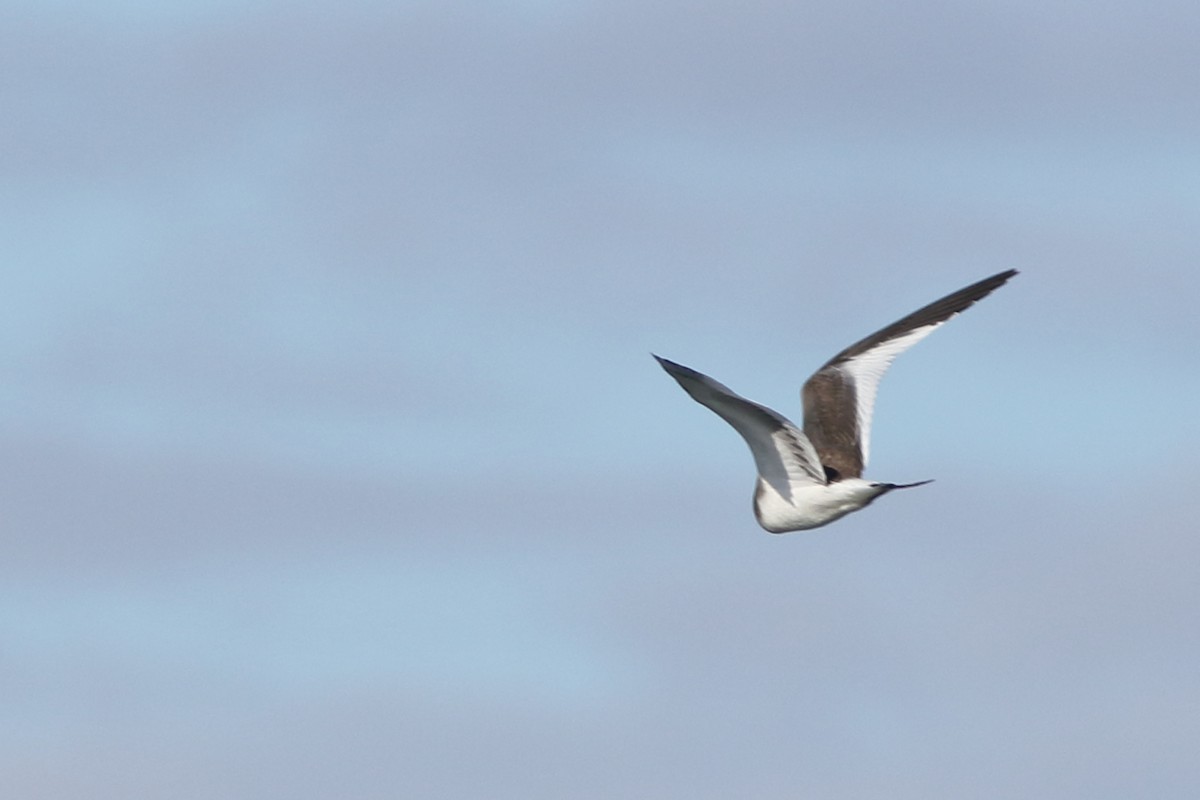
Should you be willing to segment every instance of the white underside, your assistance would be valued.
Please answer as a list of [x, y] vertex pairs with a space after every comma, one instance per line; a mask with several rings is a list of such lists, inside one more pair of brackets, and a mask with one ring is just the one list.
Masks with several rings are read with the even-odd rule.
[[885, 484], [854, 478], [827, 484], [808, 484], [791, 487], [791, 500], [785, 498], [768, 483], [760, 479], [755, 497], [756, 515], [760, 525], [771, 534], [818, 528], [864, 507], [890, 487]]

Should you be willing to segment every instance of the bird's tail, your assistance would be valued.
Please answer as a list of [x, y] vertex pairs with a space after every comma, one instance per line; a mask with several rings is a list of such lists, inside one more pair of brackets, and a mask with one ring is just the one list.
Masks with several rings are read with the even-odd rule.
[[924, 485], [933, 482], [933, 479], [928, 479], [926, 480], [904, 484], [884, 484], [887, 488], [888, 491], [896, 489], [901, 489], [912, 488]]

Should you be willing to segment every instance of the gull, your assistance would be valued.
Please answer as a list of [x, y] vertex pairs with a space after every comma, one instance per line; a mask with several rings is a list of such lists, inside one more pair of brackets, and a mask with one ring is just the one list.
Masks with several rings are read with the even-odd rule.
[[868, 461], [872, 414], [879, 382], [894, 358], [1012, 278], [1018, 271], [1007, 270], [973, 284], [929, 304], [844, 349], [819, 368], [802, 386], [803, 430], [776, 411], [742, 397], [715, 380], [699, 372], [655, 355], [658, 362], [696, 402], [704, 405], [730, 424], [748, 444], [758, 470], [753, 507], [758, 524], [768, 532], [779, 533], [817, 528], [863, 508], [882, 495], [894, 490], [926, 485], [930, 480], [904, 484], [870, 481], [861, 477]]

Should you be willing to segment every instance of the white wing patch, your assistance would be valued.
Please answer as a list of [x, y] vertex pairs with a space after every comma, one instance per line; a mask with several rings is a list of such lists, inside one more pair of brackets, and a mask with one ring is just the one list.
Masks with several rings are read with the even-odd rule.
[[875, 401], [880, 380], [896, 357], [927, 336], [947, 320], [916, 328], [896, 337], [885, 341], [840, 363], [835, 366], [853, 381], [856, 399], [856, 410], [863, 467], [868, 464], [871, 425]]
[[825, 485], [826, 479], [817, 454], [810, 441], [800, 428], [780, 416], [781, 427], [769, 433], [765, 439], [761, 434], [747, 435], [739, 425], [731, 423], [749, 444], [760, 477], [789, 502], [793, 502], [795, 497], [794, 491], [802, 486]]
[[739, 396], [727, 387], [699, 372], [656, 356], [664, 368], [694, 400], [712, 410], [733, 427], [747, 443], [752, 453], [760, 477], [790, 502], [800, 486], [826, 485], [824, 470], [814, 447], [802, 430], [777, 412]]

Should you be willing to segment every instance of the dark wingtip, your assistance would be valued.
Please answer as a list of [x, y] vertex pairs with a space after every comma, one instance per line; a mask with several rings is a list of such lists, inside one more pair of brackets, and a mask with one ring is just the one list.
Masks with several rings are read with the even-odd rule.
[[677, 363], [661, 357], [652, 353], [651, 354], [663, 369], [669, 372], [674, 372], [682, 370], [687, 370], [687, 368]]
[[853, 358], [888, 340], [906, 333], [918, 327], [940, 324], [964, 311], [993, 292], [1018, 273], [1016, 269], [1009, 269], [981, 280], [932, 302], [841, 351], [822, 366], [822, 370]]
[[1015, 269], [1008, 269], [977, 282], [955, 294], [971, 296], [972, 298], [964, 308], [968, 307], [989, 294], [993, 291], [1006, 283], [1020, 272]]
[[981, 299], [996, 289], [1005, 284], [1012, 278], [1020, 273], [1017, 269], [1010, 269], [997, 273], [974, 284], [963, 291], [964, 292], [974, 289], [981, 292], [968, 306]]

